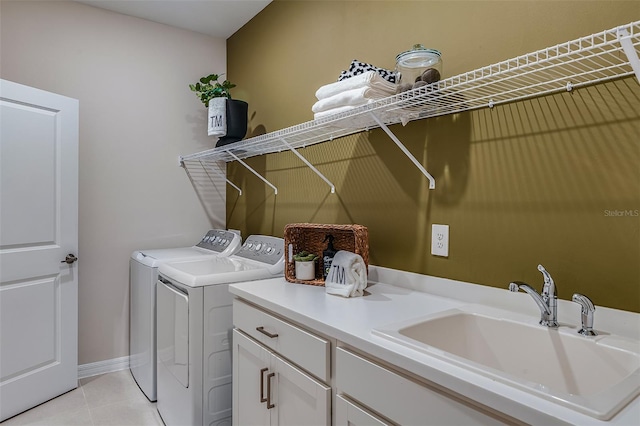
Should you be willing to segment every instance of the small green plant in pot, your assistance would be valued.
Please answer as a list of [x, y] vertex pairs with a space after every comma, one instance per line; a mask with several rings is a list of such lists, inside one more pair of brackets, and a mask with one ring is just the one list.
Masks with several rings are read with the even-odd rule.
[[230, 89], [231, 89], [237, 86], [226, 79], [221, 83], [218, 81], [221, 75], [215, 74], [211, 74], [208, 76], [200, 78], [199, 82], [189, 85], [189, 87], [198, 97], [207, 108], [211, 99], [223, 97], [224, 98], [231, 99]]
[[295, 261], [295, 273], [296, 279], [303, 280], [311, 280], [315, 279], [315, 271], [316, 261], [318, 258], [318, 256], [312, 253], [305, 251], [301, 251], [293, 257]]
[[189, 87], [208, 109], [208, 136], [219, 136], [216, 146], [219, 146], [239, 141], [244, 138], [247, 130], [247, 118], [248, 106], [246, 102], [239, 100], [231, 99], [230, 89], [237, 86], [228, 80], [224, 80], [221, 84], [218, 79], [222, 76], [218, 74], [211, 74], [203, 77], [195, 84], [190, 84]]

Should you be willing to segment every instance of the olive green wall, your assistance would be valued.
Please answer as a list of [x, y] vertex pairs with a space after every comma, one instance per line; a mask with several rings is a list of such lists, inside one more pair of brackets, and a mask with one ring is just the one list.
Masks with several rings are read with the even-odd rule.
[[[542, 263], [555, 278], [561, 299], [569, 299], [574, 291], [588, 295], [598, 305], [640, 312], [640, 97], [640, 86], [635, 78], [628, 78], [566, 93], [476, 111], [393, 126], [392, 130], [436, 178], [436, 190], [428, 190], [428, 182], [380, 129], [301, 149], [301, 153], [336, 185], [336, 193], [290, 152], [250, 158], [247, 162], [278, 187], [278, 194], [237, 163], [228, 164], [228, 178], [243, 188], [242, 196], [229, 187], [227, 193], [227, 225], [246, 234], [263, 233], [281, 236], [287, 222], [356, 223], [369, 227], [371, 264], [504, 288], [513, 280], [525, 280], [538, 289], [543, 281], [536, 264]], [[547, 1], [494, 2], [376, 1], [275, 1], [227, 41], [229, 79], [239, 85], [232, 94], [249, 102], [250, 136], [311, 120], [315, 89], [336, 79], [354, 58], [392, 70], [396, 55], [418, 42], [443, 52], [444, 78], [639, 19], [638, 2], [569, 2]], [[433, 223], [450, 225], [450, 256], [444, 259], [430, 255], [430, 230]]]

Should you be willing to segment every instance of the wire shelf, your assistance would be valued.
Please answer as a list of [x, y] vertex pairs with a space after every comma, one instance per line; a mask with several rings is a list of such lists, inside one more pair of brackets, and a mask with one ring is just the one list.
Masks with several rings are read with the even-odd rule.
[[546, 95], [626, 77], [635, 74], [640, 83], [640, 62], [637, 57], [640, 44], [640, 20], [628, 24], [464, 73], [420, 88], [381, 99], [349, 111], [332, 115], [220, 147], [181, 157], [181, 161], [202, 159], [228, 162], [260, 155], [296, 149], [386, 125], [390, 125], [488, 107]]

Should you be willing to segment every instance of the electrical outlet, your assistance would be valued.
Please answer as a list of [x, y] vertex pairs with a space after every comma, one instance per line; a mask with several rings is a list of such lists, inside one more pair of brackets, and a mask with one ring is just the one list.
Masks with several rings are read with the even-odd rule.
[[432, 225], [431, 253], [431, 254], [437, 256], [448, 257], [449, 253], [449, 225], [433, 224]]

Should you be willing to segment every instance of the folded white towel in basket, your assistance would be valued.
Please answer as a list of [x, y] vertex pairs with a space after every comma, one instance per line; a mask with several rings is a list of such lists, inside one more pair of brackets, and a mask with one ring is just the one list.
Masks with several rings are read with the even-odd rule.
[[340, 250], [335, 255], [331, 264], [331, 268], [325, 281], [325, 285], [326, 293], [338, 295], [345, 297], [351, 297], [362, 296], [367, 285], [367, 267], [360, 255], [347, 251]]
[[322, 86], [317, 90], [315, 95], [318, 100], [324, 99], [345, 91], [358, 88], [365, 87], [373, 88], [385, 92], [389, 96], [395, 93], [396, 85], [384, 79], [380, 74], [375, 71], [367, 71], [365, 73]]
[[380, 99], [389, 96], [388, 92], [366, 86], [363, 87], [347, 90], [326, 98], [318, 100], [312, 107], [312, 112], [317, 113], [322, 112], [339, 107], [348, 106], [360, 106], [370, 102], [376, 99]]

